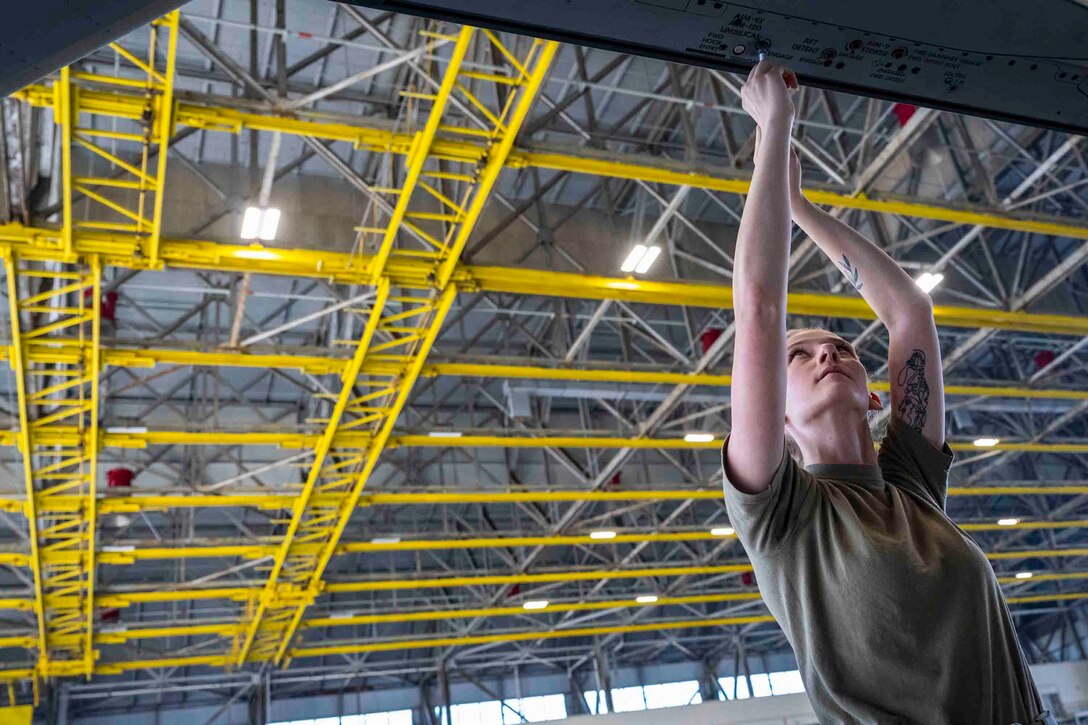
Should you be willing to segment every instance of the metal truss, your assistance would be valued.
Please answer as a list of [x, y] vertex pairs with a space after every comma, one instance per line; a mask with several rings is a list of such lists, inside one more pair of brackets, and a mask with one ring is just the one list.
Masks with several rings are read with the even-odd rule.
[[[71, 708], [85, 715], [118, 712], [104, 692], [131, 692], [137, 708], [207, 702], [223, 706], [273, 688], [277, 698], [407, 683], [441, 705], [444, 679], [564, 673], [576, 698], [610, 668], [670, 661], [756, 671], [789, 647], [762, 605], [720, 500], [719, 439], [728, 430], [731, 228], [739, 217], [754, 142], [731, 75], [301, 0], [298, 24], [227, 21], [224, 0], [211, 16], [195, 5], [91, 57], [6, 102], [9, 222], [0, 227], [12, 332], [0, 355], [11, 370], [0, 405], [12, 423], [0, 431], [0, 465], [23, 486], [0, 490], [1, 676], [26, 700], [37, 677], [94, 676], [102, 682], [66, 684]], [[798, 99], [797, 145], [806, 169], [806, 193], [870, 235], [910, 271], [942, 271], [948, 279], [934, 294], [946, 369], [950, 440], [959, 454], [947, 508], [991, 558], [1031, 660], [1076, 659], [1086, 649], [1088, 448], [1086, 365], [1087, 165], [1079, 138], [919, 109], [901, 123], [892, 104], [807, 89]], [[366, 205], [352, 235], [308, 248], [293, 241], [238, 244], [224, 225], [241, 200], [264, 198], [296, 177], [312, 184], [344, 181]], [[806, 239], [795, 240], [789, 314], [855, 338], [878, 390], [887, 391], [886, 337], [869, 310]], [[22, 214], [35, 181], [16, 168], [34, 147], [14, 126], [52, 109], [58, 140], [55, 192]], [[663, 245], [661, 274], [621, 278], [610, 270], [630, 236]], [[139, 469], [134, 490], [103, 490], [91, 465]], [[195, 188], [210, 199], [198, 218], [172, 224], [171, 209]], [[101, 329], [101, 298], [109, 290], [122, 295], [119, 329]], [[225, 181], [223, 169], [247, 164], [260, 185]], [[1002, 439], [987, 451], [972, 445], [981, 434]], [[711, 442], [684, 441], [691, 430], [715, 434]], [[167, 157], [179, 195], [164, 186]]]

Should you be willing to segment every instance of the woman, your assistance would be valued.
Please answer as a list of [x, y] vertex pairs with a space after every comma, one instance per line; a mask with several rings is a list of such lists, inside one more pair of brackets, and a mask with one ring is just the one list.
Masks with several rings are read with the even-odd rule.
[[[1012, 724], [1047, 721], [993, 571], [983, 552], [943, 513], [951, 454], [945, 442], [942, 367], [930, 298], [892, 260], [866, 238], [809, 203], [800, 192], [800, 164], [789, 148], [796, 76], [764, 60], [751, 71], [742, 93], [743, 106], [758, 125], [754, 176], [738, 234], [733, 283], [736, 328], [732, 392], [733, 430], [723, 449], [726, 502], [731, 521], [752, 562], [762, 595], [795, 650], [806, 690], [822, 723]], [[883, 408], [879, 397], [868, 391], [866, 372], [850, 343], [825, 330], [786, 330], [786, 299], [791, 217], [835, 261], [889, 330], [892, 418], [879, 453], [874, 450], [866, 413]], [[805, 468], [785, 452], [786, 436], [800, 452]]]

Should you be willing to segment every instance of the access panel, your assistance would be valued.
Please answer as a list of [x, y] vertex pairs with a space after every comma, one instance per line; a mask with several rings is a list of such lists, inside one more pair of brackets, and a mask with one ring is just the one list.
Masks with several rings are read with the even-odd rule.
[[914, 0], [892, 3], [869, 0], [770, 0], [749, 4], [701, 0], [351, 0], [358, 5], [442, 19], [702, 66], [747, 73], [760, 51], [795, 68], [803, 84], [1079, 133], [1088, 133], [1088, 5], [1075, 0]]

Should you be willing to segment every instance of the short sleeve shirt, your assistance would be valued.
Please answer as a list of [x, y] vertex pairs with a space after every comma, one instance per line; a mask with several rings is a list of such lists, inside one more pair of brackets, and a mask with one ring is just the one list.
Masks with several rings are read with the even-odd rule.
[[731, 522], [752, 563], [760, 592], [794, 649], [807, 692], [822, 723], [1010, 724], [1030, 722], [1042, 708], [1000, 588], [989, 561], [973, 540], [947, 517], [944, 507], [951, 450], [934, 448], [920, 433], [894, 419], [874, 465], [815, 465], [803, 468], [785, 453], [766, 491], [746, 495], [730, 484], [726, 462], [729, 439], [724, 444], [725, 499]]

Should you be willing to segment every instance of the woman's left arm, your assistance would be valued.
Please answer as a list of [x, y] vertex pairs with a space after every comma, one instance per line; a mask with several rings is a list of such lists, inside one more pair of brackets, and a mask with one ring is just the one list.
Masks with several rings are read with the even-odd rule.
[[795, 152], [791, 152], [791, 212], [794, 221], [840, 269], [890, 331], [889, 364], [892, 412], [904, 423], [917, 430], [938, 449], [945, 443], [943, 373], [931, 299], [898, 264], [874, 243], [846, 224], [818, 208], [802, 195], [800, 183], [800, 164]]

